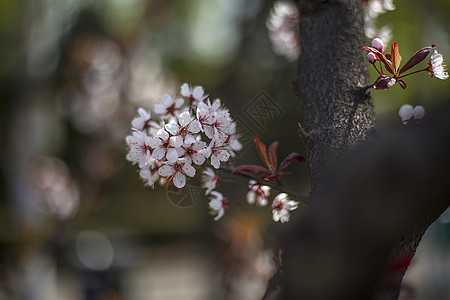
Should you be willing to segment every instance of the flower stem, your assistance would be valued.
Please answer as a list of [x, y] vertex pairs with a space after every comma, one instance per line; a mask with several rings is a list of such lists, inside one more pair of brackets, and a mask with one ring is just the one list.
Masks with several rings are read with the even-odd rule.
[[398, 79], [414, 74], [420, 72], [429, 70], [428, 69], [428, 67], [426, 68], [412, 72], [398, 77], [396, 78]]
[[276, 183], [270, 181], [264, 180], [263, 180], [257, 176], [242, 172], [238, 172], [232, 173], [233, 169], [223, 166], [221, 166], [221, 170], [225, 171], [230, 174], [247, 178], [255, 180], [259, 185], [265, 185], [277, 190], [281, 192], [283, 192], [289, 195], [297, 200], [309, 205], [310, 204], [310, 200], [308, 196], [297, 193], [297, 192], [287, 188], [288, 187], [280, 186]]
[[246, 191], [246, 192], [235, 199], [231, 201], [227, 201], [227, 205], [230, 205], [235, 203], [239, 201], [247, 195], [248, 191]]

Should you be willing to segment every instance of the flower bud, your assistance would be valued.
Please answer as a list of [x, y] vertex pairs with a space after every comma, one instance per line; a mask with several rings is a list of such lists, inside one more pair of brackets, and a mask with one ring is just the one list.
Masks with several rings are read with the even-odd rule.
[[381, 52], [385, 51], [384, 50], [383, 48], [384, 46], [384, 45], [383, 41], [379, 38], [374, 38], [372, 41], [372, 47], [373, 47], [380, 51]]
[[376, 54], [374, 54], [371, 52], [370, 51], [367, 55], [367, 58], [370, 63], [373, 64], [375, 63], [377, 59], [375, 55]]
[[423, 118], [425, 114], [425, 108], [423, 106], [417, 105], [419, 106], [414, 107], [413, 111], [413, 115], [415, 120], [419, 120]]
[[413, 108], [412, 106], [408, 104], [405, 104], [401, 106], [399, 110], [399, 115], [403, 123], [406, 124], [413, 116]]

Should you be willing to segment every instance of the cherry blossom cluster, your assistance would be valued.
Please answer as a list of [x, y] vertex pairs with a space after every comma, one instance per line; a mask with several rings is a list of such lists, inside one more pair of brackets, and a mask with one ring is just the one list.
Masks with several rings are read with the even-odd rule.
[[181, 86], [180, 93], [182, 97], [174, 98], [169, 93], [162, 96], [159, 104], [155, 105], [153, 112], [156, 118], [152, 118], [151, 112], [143, 108], [138, 108], [138, 116], [132, 120], [132, 134], [126, 137], [128, 148], [127, 160], [139, 166], [141, 177], [148, 186], [154, 187], [155, 182], [159, 181], [163, 185], [168, 186], [172, 183], [178, 190], [185, 186], [187, 177], [195, 177], [196, 169], [204, 165], [208, 161], [215, 169], [219, 168], [221, 163], [226, 162], [242, 147], [236, 136], [236, 126], [228, 111], [222, 104], [220, 99], [215, 99], [212, 103], [204, 92], [203, 88], [199, 86], [192, 88], [186, 83]]
[[275, 53], [285, 57], [290, 61], [294, 61], [299, 57], [300, 51], [300, 43], [298, 35], [299, 19], [299, 13], [297, 8], [293, 3], [286, 1], [278, 1], [274, 3], [266, 22], [266, 26], [269, 32], [269, 37], [272, 43], [272, 47]]
[[[383, 41], [379, 38], [372, 39], [372, 46], [370, 47], [366, 46], [362, 48], [368, 50], [367, 58], [377, 71], [379, 76], [373, 84], [373, 88], [385, 90], [393, 86], [398, 82], [403, 89], [406, 89], [407, 85], [403, 78], [420, 72], [428, 72], [433, 77], [445, 80], [449, 77], [445, 67], [443, 56], [435, 50], [436, 45], [434, 44], [423, 48], [414, 53], [408, 61], [401, 67], [400, 67], [402, 59], [397, 42], [394, 42], [391, 47], [391, 53], [383, 54], [385, 50]], [[424, 60], [433, 49], [434, 51], [429, 60], [427, 67], [411, 72], [405, 74], [405, 72], [409, 70]], [[379, 62], [379, 70], [377, 67], [377, 62]], [[387, 73], [384, 72], [383, 66], [384, 66]]]
[[384, 40], [387, 41], [391, 40], [392, 36], [392, 31], [390, 27], [386, 25], [379, 28], [376, 26], [376, 22], [379, 15], [383, 14], [389, 11], [395, 10], [395, 6], [392, 0], [366, 0], [362, 3], [364, 3], [365, 16], [364, 17], [365, 23], [364, 28], [366, 37], [371, 38], [379, 37]]
[[[188, 177], [193, 177], [198, 173], [198, 169], [202, 168], [202, 186], [205, 190], [205, 195], [209, 197], [209, 204], [214, 220], [219, 220], [230, 205], [245, 197], [248, 203], [263, 207], [268, 205], [270, 201], [271, 186], [276, 188], [281, 192], [271, 200], [271, 208], [274, 221], [283, 223], [289, 221], [291, 211], [297, 208], [298, 202], [291, 199], [294, 192], [286, 193], [286, 189], [280, 185], [280, 177], [288, 173], [283, 170], [294, 160], [305, 161], [304, 157], [297, 153], [291, 153], [278, 166], [277, 155], [278, 142], [274, 142], [268, 147], [255, 137], [256, 148], [265, 166], [251, 165], [241, 165], [235, 168], [225, 168], [224, 164], [242, 148], [236, 133], [236, 125], [229, 112], [222, 104], [219, 98], [211, 102], [201, 86], [192, 88], [186, 83], [181, 86], [180, 97], [175, 98], [168, 94], [162, 96], [159, 103], [154, 106], [153, 113], [157, 117], [152, 119], [152, 113], [144, 108], [138, 108], [138, 115], [131, 121], [132, 133], [125, 138], [128, 146], [127, 160], [138, 166], [140, 176], [147, 186], [153, 187], [157, 181], [166, 188], [172, 184], [179, 190], [185, 187]], [[229, 199], [216, 189], [220, 182], [225, 182], [245, 186], [245, 194], [235, 199]], [[220, 170], [228, 170], [229, 175], [247, 179], [245, 181], [231, 180], [215, 174]], [[259, 177], [249, 180], [254, 173], [262, 173]]]

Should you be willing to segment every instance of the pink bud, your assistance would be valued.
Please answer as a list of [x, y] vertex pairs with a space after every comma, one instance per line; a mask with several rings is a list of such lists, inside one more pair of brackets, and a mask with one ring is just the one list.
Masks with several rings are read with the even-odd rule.
[[375, 63], [377, 59], [375, 55], [371, 52], [370, 51], [367, 55], [367, 58], [370, 63], [373, 64]]
[[383, 46], [384, 48], [384, 44], [383, 41], [379, 38], [374, 38], [372, 41], [372, 47], [373, 47], [380, 51], [381, 52], [383, 52], [384, 51]]

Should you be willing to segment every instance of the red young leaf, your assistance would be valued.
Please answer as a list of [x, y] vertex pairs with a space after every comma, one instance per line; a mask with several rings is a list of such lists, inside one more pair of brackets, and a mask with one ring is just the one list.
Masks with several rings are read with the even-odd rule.
[[395, 42], [392, 44], [391, 51], [391, 59], [394, 72], [395, 75], [398, 75], [398, 72], [399, 68], [402, 58], [399, 52], [399, 48], [397, 42]]
[[271, 166], [274, 168], [270, 170], [273, 172], [271, 173], [275, 172], [278, 165], [277, 156], [277, 150], [279, 143], [277, 140], [270, 145], [268, 150], [269, 158], [271, 162]]
[[259, 173], [263, 172], [266, 173], [270, 173], [270, 171], [264, 167], [257, 165], [240, 165], [233, 170], [232, 173], [241, 172]]
[[362, 48], [365, 49], [374, 54], [377, 58], [379, 60], [383, 62], [388, 72], [389, 72], [394, 75], [393, 66], [390, 60], [385, 56], [378, 50], [372, 47], [368, 47], [366, 46]]
[[399, 83], [402, 88], [405, 89], [407, 88], [407, 86], [405, 82], [406, 81], [400, 80], [398, 80]]
[[263, 180], [274, 181], [278, 179], [281, 175], [282, 174], [278, 173], [276, 174], [270, 174], [262, 175], [260, 178]]
[[383, 75], [380, 75], [374, 83], [373, 86], [373, 88], [381, 90], [385, 90], [391, 87], [396, 83], [396, 79], [395, 78], [391, 78], [387, 76]]
[[402, 73], [411, 68], [422, 61], [428, 56], [429, 52], [430, 52], [434, 49], [436, 45], [434, 43], [433, 45], [426, 47], [423, 48], [417, 51], [407, 62], [400, 70], [399, 73]]
[[255, 136], [254, 141], [255, 144], [259, 155], [261, 159], [264, 164], [268, 169], [272, 169], [270, 158], [269, 158], [267, 146], [263, 143], [261, 142], [258, 136]]
[[299, 153], [294, 152], [290, 154], [281, 162], [279, 169], [279, 171], [283, 170], [285, 168], [289, 165], [291, 164], [294, 159], [298, 160], [300, 162], [306, 161], [306, 158], [302, 155]]

